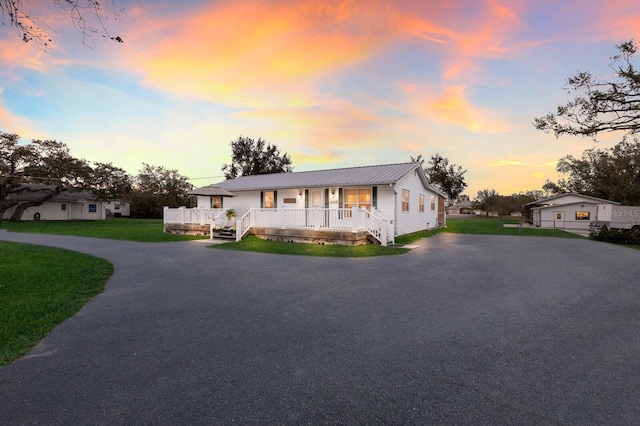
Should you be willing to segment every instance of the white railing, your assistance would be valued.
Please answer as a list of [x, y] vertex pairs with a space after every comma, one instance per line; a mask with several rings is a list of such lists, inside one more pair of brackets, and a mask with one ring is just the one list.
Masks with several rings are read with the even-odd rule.
[[379, 241], [384, 247], [389, 242], [394, 243], [394, 234], [390, 227], [388, 220], [377, 211], [374, 209], [371, 211], [365, 210], [365, 226], [367, 231]]
[[174, 208], [165, 207], [163, 218], [164, 224], [197, 224], [210, 226], [210, 235], [213, 235], [213, 230], [228, 226], [236, 226], [236, 240], [241, 240], [251, 227], [267, 228], [300, 229], [338, 231], [366, 231], [379, 241], [383, 245], [394, 241], [392, 228], [387, 219], [374, 209], [370, 211], [365, 209], [349, 208], [275, 209], [252, 208], [242, 216], [234, 219], [227, 217], [227, 209], [187, 208], [186, 207]]
[[166, 224], [195, 224], [206, 225], [214, 223], [217, 217], [227, 210], [225, 209], [195, 208], [188, 208], [184, 207], [174, 208], [164, 207], [163, 216], [163, 222]]
[[365, 230], [380, 241], [382, 245], [386, 245], [393, 233], [389, 233], [388, 220], [375, 210], [371, 212], [365, 209], [358, 209], [354, 208], [349, 209], [341, 208], [287, 209], [266, 209], [254, 208], [250, 210], [236, 221], [236, 239], [240, 240], [252, 227], [267, 228], [298, 229], [344, 231], [350, 231], [354, 232]]

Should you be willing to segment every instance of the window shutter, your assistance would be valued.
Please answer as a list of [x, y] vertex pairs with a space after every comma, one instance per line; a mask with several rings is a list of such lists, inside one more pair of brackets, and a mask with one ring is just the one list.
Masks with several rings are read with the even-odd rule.
[[278, 205], [277, 207], [277, 191], [273, 191], [274, 195], [274, 209], [277, 209]]
[[309, 207], [309, 190], [307, 189], [305, 189], [305, 208], [308, 209]]
[[324, 204], [325, 208], [329, 208], [329, 189], [327, 188], [325, 188]]
[[343, 200], [343, 188], [339, 188], [338, 190], [339, 198], [339, 208], [343, 208], [344, 207]]
[[372, 204], [373, 208], [377, 209], [377, 187], [375, 186], [373, 187], [372, 188]]
[[264, 191], [261, 191], [260, 194], [260, 208], [264, 208]]
[[224, 207], [224, 198], [226, 197], [220, 196], [220, 208], [223, 209]]

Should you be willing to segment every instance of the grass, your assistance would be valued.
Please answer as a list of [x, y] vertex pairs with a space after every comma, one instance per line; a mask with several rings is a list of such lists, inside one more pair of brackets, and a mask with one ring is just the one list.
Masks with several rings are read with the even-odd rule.
[[89, 299], [103, 291], [105, 283], [113, 273], [113, 266], [108, 261], [90, 256], [61, 249], [0, 241], [0, 320], [0, 367], [24, 355], [34, 346], [56, 325], [75, 314]]
[[410, 250], [397, 247], [370, 245], [351, 246], [341, 245], [319, 245], [299, 243], [292, 243], [263, 240], [253, 235], [249, 235], [240, 241], [222, 244], [213, 245], [210, 247], [221, 249], [260, 252], [279, 254], [330, 257], [343, 257], [352, 258], [391, 255], [403, 254]]
[[163, 230], [163, 221], [151, 219], [106, 219], [108, 220], [65, 222], [20, 222], [16, 223], [8, 222], [0, 222], [0, 228], [15, 232], [69, 235], [112, 239], [145, 242], [165, 242], [190, 240], [207, 238], [200, 236], [196, 236], [165, 234]]
[[582, 236], [558, 229], [551, 229], [533, 228], [525, 227], [521, 228], [515, 227], [506, 227], [503, 225], [517, 225], [520, 221], [516, 219], [488, 219], [475, 218], [471, 219], [447, 219], [447, 229], [443, 232], [470, 234], [532, 236], [552, 237], [573, 238], [584, 238]]

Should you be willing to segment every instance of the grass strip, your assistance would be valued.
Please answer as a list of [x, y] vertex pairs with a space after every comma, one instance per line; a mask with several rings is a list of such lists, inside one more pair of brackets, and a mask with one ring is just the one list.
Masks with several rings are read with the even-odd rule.
[[444, 232], [470, 234], [530, 236], [554, 237], [569, 238], [586, 238], [579, 235], [558, 229], [551, 229], [527, 227], [518, 228], [518, 227], [506, 227], [503, 225], [516, 225], [520, 222], [518, 220], [488, 219], [447, 219], [447, 226]]
[[0, 320], [0, 367], [23, 356], [34, 346], [56, 325], [75, 314], [93, 297], [103, 291], [105, 283], [113, 273], [113, 265], [106, 260], [62, 249], [0, 241]]
[[222, 244], [217, 244], [209, 247], [219, 249], [234, 250], [281, 254], [309, 256], [354, 258], [375, 256], [396, 255], [405, 253], [410, 250], [397, 247], [370, 245], [351, 246], [341, 245], [325, 245], [271, 241], [263, 240], [253, 235], [249, 235], [239, 242], [233, 242]]
[[55, 222], [0, 222], [0, 229], [4, 229], [14, 232], [36, 233], [81, 236], [143, 242], [166, 242], [191, 240], [207, 238], [200, 236], [165, 234], [163, 230], [163, 221], [159, 219], [108, 219], [106, 220], [67, 222], [63, 221]]

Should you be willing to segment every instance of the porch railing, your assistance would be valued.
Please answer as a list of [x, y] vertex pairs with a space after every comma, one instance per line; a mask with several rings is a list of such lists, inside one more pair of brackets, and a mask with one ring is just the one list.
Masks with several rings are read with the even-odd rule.
[[393, 236], [393, 232], [389, 232], [389, 225], [388, 220], [375, 210], [358, 209], [354, 207], [350, 209], [338, 208], [290, 209], [269, 209], [253, 208], [236, 220], [236, 239], [241, 240], [251, 227], [266, 228], [296, 229], [350, 231], [356, 232], [363, 230], [368, 232], [382, 244], [386, 246], [389, 241], [389, 235]]
[[222, 213], [226, 213], [226, 209], [196, 208], [188, 208], [184, 207], [174, 208], [164, 207], [163, 216], [163, 222], [166, 224], [193, 224], [208, 225], [214, 223], [216, 219], [220, 217]]
[[192, 224], [209, 225], [211, 230], [227, 226], [235, 225], [236, 231], [236, 240], [242, 239], [252, 227], [265, 228], [300, 229], [338, 231], [366, 231], [384, 245], [394, 241], [394, 234], [391, 223], [375, 209], [370, 210], [353, 208], [324, 208], [302, 209], [285, 208], [275, 209], [252, 208], [241, 217], [236, 217], [235, 221], [227, 219], [227, 209], [191, 208], [182, 207], [178, 208], [171, 208], [164, 207], [164, 224]]

